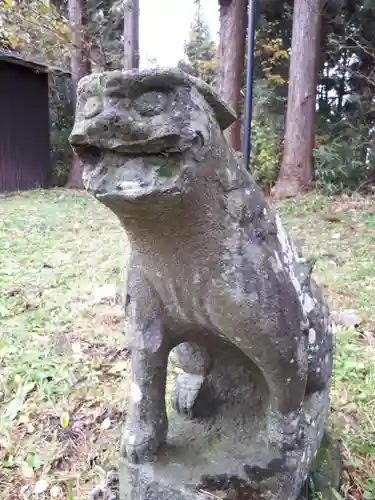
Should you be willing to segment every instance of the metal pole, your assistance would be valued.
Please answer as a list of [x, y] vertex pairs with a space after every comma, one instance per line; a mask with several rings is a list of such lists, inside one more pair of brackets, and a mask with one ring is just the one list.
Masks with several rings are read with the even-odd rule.
[[249, 0], [248, 11], [248, 32], [247, 60], [246, 83], [245, 112], [243, 131], [243, 147], [244, 161], [246, 168], [250, 169], [251, 139], [252, 106], [253, 94], [253, 77], [254, 55], [254, 45], [255, 23], [255, 6], [256, 0]]

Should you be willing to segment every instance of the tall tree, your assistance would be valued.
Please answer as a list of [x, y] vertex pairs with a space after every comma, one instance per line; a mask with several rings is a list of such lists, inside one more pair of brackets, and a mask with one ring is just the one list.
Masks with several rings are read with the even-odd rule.
[[71, 36], [71, 44], [70, 54], [72, 79], [76, 88], [80, 79], [91, 72], [91, 65], [89, 53], [89, 46], [87, 34], [87, 26], [88, 22], [86, 0], [69, 0], [68, 4], [69, 14], [69, 24]]
[[127, 0], [124, 5], [124, 70], [135, 69], [139, 69], [139, 0]]
[[202, 15], [201, 0], [195, 0], [196, 10], [194, 18], [192, 22], [189, 36], [189, 40], [185, 43], [184, 50], [185, 59], [178, 62], [179, 68], [188, 73], [203, 80], [210, 85], [214, 85], [216, 81], [217, 63], [217, 50], [214, 42], [211, 37], [208, 25], [204, 20]]
[[275, 198], [285, 198], [294, 196], [312, 188], [313, 176], [313, 151], [315, 139], [316, 91], [319, 56], [321, 0], [299, 0], [294, 2], [292, 40], [288, 92], [288, 100], [286, 122], [286, 129], [283, 154], [279, 177], [275, 187], [274, 194]]
[[[87, 37], [87, 19], [86, 0], [69, 0], [68, 4], [69, 16], [69, 24], [71, 35], [71, 47], [70, 52], [71, 70], [73, 85], [73, 94], [75, 98], [76, 91], [79, 80], [91, 72], [91, 64], [89, 54], [89, 45]], [[83, 188], [82, 175], [82, 167], [77, 157], [73, 156], [72, 164], [69, 173], [67, 185], [68, 188]]]
[[242, 149], [241, 125], [242, 99], [241, 89], [243, 84], [243, 80], [245, 53], [245, 47], [247, 23], [247, 0], [219, 0], [220, 14], [220, 29], [219, 70], [218, 87], [220, 93], [227, 103], [232, 106], [238, 116], [236, 122], [227, 129], [226, 134], [228, 141], [232, 148], [238, 151]]
[[117, 70], [123, 68], [123, 55], [124, 11], [124, 6], [122, 0], [87, 0], [87, 8], [89, 16], [89, 30], [91, 54], [92, 66], [92, 71]]

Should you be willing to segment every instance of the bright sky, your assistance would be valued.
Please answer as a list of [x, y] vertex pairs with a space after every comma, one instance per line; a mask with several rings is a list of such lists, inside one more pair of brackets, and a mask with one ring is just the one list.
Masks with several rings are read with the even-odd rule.
[[[188, 38], [190, 29], [190, 25], [195, 12], [194, 0], [140, 0], [140, 68], [146, 68], [150, 66], [149, 60], [155, 58], [158, 65], [165, 66], [175, 66], [179, 60], [183, 58], [184, 43]], [[202, 11], [203, 17], [209, 26], [212, 38], [216, 41], [219, 24], [218, 0], [202, 0]]]

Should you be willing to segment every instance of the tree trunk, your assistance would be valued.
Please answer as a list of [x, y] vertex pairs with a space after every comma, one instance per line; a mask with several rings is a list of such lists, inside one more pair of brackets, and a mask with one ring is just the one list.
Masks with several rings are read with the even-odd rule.
[[291, 58], [289, 76], [288, 99], [286, 122], [286, 130], [282, 162], [279, 177], [274, 190], [274, 196], [279, 199], [293, 197], [312, 188], [313, 184], [313, 152], [315, 137], [316, 93], [320, 22], [320, 0], [295, 0], [294, 7]]
[[[73, 99], [75, 103], [77, 85], [80, 79], [91, 72], [91, 65], [89, 55], [89, 46], [86, 33], [87, 18], [86, 5], [86, 0], [69, 0], [68, 6], [69, 10], [69, 22], [72, 44], [70, 57], [73, 86]], [[78, 159], [74, 154], [69, 172], [68, 181], [66, 187], [79, 189], [83, 188], [82, 175], [82, 168]]]
[[218, 84], [219, 92], [227, 103], [232, 106], [239, 118], [224, 132], [229, 143], [234, 150], [238, 151], [242, 151], [242, 122], [241, 118], [242, 108], [242, 98], [241, 91], [244, 79], [243, 79], [245, 60], [245, 49], [247, 22], [247, 0], [219, 0], [220, 12], [220, 48], [219, 67]]
[[139, 0], [127, 0], [124, 6], [124, 70], [139, 69]]

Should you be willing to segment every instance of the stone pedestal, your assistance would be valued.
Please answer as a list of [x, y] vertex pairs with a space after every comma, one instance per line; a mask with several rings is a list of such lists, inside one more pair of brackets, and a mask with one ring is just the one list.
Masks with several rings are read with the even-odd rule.
[[297, 498], [305, 480], [312, 459], [320, 442], [327, 409], [327, 393], [313, 396], [306, 400], [301, 415], [301, 438], [297, 448], [280, 452], [267, 445], [264, 432], [256, 432], [254, 438], [254, 426], [259, 430], [263, 423], [254, 421], [253, 415], [243, 416], [243, 421], [238, 420], [235, 427], [229, 422], [211, 422], [211, 426], [201, 422], [187, 421], [176, 416], [171, 423], [168, 441], [159, 451], [155, 461], [141, 464], [131, 464], [126, 459], [122, 459], [119, 466], [120, 500], [192, 500], [205, 499], [240, 500], [251, 499], [284, 500]]

